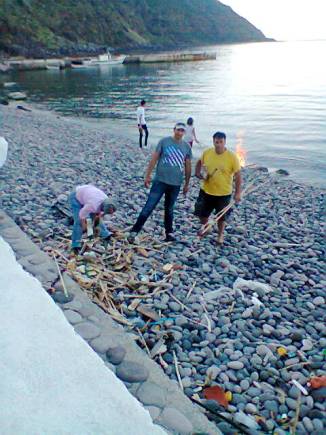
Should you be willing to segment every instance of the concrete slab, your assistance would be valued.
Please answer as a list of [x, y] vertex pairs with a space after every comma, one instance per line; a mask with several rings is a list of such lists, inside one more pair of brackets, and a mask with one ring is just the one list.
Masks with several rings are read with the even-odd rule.
[[68, 323], [60, 309], [43, 289], [39, 281], [24, 271], [17, 262], [10, 246], [0, 236], [0, 315], [1, 321], [0, 344], [1, 353], [0, 364], [0, 418], [2, 435], [11, 435], [15, 433], [52, 435], [61, 434], [97, 434], [124, 435], [128, 433], [135, 435], [151, 434], [160, 435], [165, 433], [163, 429], [153, 424], [149, 414], [129, 392], [123, 383], [106, 367], [104, 363], [76, 333]]

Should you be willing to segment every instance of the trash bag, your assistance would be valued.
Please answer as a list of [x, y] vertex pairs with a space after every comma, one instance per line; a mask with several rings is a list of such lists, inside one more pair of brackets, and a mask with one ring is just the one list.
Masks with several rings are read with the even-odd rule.
[[241, 279], [243, 278], [237, 278], [233, 285], [233, 289], [236, 290], [244, 288], [244, 287], [258, 292], [258, 291], [264, 294], [268, 293], [272, 291], [272, 288], [267, 284], [256, 281]]
[[0, 137], [0, 168], [3, 166], [7, 158], [8, 147], [8, 143], [5, 139], [4, 137]]

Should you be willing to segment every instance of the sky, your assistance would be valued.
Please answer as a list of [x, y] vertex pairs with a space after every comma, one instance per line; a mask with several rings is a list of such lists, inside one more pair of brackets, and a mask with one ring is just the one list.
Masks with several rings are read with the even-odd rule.
[[229, 6], [236, 12], [248, 20], [263, 32], [265, 36], [280, 40], [301, 40], [326, 39], [326, 27], [325, 23], [326, 17], [326, 0], [219, 0], [223, 3]]

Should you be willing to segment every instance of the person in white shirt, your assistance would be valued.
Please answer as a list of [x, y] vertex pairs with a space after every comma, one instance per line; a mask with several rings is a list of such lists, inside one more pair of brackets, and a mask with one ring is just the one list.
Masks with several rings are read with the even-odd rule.
[[184, 137], [184, 140], [192, 147], [194, 141], [198, 144], [199, 142], [196, 136], [196, 134], [194, 126], [194, 121], [192, 117], [189, 117], [187, 120], [186, 129]]
[[145, 114], [145, 109], [146, 101], [142, 100], [139, 107], [137, 109], [137, 121], [139, 133], [139, 145], [142, 149], [143, 132], [145, 132], [145, 146], [147, 146], [149, 133], [148, 130], [146, 123]]

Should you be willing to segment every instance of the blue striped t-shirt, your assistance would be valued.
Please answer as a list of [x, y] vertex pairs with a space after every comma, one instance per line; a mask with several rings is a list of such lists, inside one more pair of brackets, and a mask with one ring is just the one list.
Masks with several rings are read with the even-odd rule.
[[171, 137], [167, 137], [162, 139], [161, 139], [156, 148], [156, 150], [160, 155], [156, 170], [155, 180], [163, 182], [170, 185], [175, 185], [177, 186], [182, 184], [183, 178], [185, 160], [193, 158], [191, 148], [184, 140], [177, 142]]

